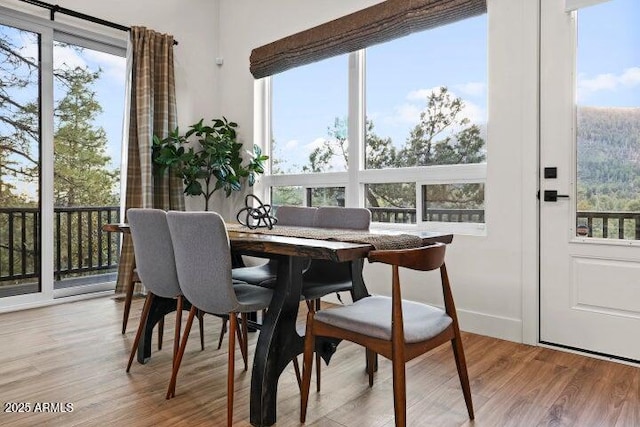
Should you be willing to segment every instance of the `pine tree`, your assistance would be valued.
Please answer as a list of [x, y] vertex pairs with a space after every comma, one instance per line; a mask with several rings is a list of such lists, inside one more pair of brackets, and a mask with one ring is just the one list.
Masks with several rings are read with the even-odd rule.
[[81, 67], [64, 71], [68, 85], [66, 93], [56, 106], [56, 130], [54, 136], [55, 151], [54, 165], [55, 177], [54, 184], [55, 206], [101, 206], [117, 204], [118, 200], [113, 191], [119, 172], [109, 170], [110, 157], [105, 154], [107, 143], [105, 130], [94, 125], [95, 120], [102, 109], [91, 86], [100, 76], [100, 72], [91, 72]]

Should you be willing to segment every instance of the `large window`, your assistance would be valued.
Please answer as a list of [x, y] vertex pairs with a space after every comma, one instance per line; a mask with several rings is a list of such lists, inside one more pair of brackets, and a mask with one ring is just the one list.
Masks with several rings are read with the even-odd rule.
[[[272, 173], [262, 181], [270, 188], [273, 204], [286, 204], [365, 206], [371, 210], [373, 221], [388, 224], [414, 224], [461, 231], [482, 229], [484, 221], [484, 184], [486, 171], [487, 99], [487, 16], [483, 15], [414, 34], [356, 52], [287, 71], [267, 79], [272, 101], [268, 103], [271, 131]], [[294, 187], [299, 188], [301, 193], [290, 191]]]

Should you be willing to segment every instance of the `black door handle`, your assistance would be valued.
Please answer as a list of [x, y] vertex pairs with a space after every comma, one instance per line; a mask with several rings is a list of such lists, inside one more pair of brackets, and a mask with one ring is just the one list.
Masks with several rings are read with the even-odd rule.
[[567, 195], [559, 195], [557, 191], [555, 190], [545, 190], [544, 192], [544, 196], [543, 200], [547, 202], [557, 202], [558, 197], [559, 198], [568, 198], [571, 196]]

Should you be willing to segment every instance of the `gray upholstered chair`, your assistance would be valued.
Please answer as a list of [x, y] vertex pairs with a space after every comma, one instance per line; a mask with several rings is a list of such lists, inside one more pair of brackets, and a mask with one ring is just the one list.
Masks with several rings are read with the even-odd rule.
[[[277, 260], [269, 260], [267, 263], [257, 266], [234, 268], [232, 274], [234, 279], [243, 281], [250, 284], [266, 287], [273, 288], [277, 274]], [[312, 207], [290, 206], [285, 205], [277, 208], [274, 215], [277, 219], [277, 225], [293, 226], [312, 227], [314, 224], [317, 208]]]
[[[320, 298], [333, 292], [352, 291], [352, 283], [350, 263], [338, 263], [326, 260], [312, 260], [308, 269], [304, 274], [302, 291], [304, 300], [308, 300], [308, 304], [312, 304], [315, 310], [320, 310]], [[333, 229], [368, 230], [371, 222], [371, 214], [369, 210], [364, 208], [319, 207], [316, 212], [314, 220], [314, 227]], [[316, 389], [320, 392], [321, 384], [321, 356], [316, 353]]]
[[[301, 422], [305, 421], [309, 391], [315, 336], [322, 336], [348, 340], [366, 347], [368, 356], [378, 353], [392, 361], [395, 420], [395, 425], [401, 427], [406, 426], [406, 393], [405, 366], [406, 362], [447, 342], [451, 342], [462, 390], [470, 419], [474, 419], [473, 409], [464, 353], [452, 294], [444, 261], [445, 244], [438, 244], [414, 249], [373, 251], [369, 255], [369, 261], [386, 263], [392, 265], [392, 297], [374, 296], [362, 298], [351, 305], [331, 308], [316, 313], [312, 308], [308, 314], [305, 341], [303, 380], [301, 399]], [[398, 267], [421, 271], [440, 270], [445, 310], [425, 304], [402, 300]], [[373, 364], [369, 363], [369, 385], [373, 386]]]
[[[217, 315], [228, 315], [230, 327], [229, 335], [227, 401], [227, 425], [232, 426], [234, 387], [235, 348], [235, 335], [238, 328], [237, 313], [241, 314], [245, 338], [247, 325], [247, 313], [265, 309], [270, 303], [273, 291], [263, 287], [233, 282], [230, 245], [225, 224], [221, 216], [213, 212], [168, 212], [167, 217], [172, 240], [178, 278], [182, 292], [192, 305], [174, 366], [167, 398], [175, 396], [175, 386], [178, 372], [185, 350], [191, 326], [198, 310]], [[245, 352], [247, 340], [244, 340]]]
[[183, 303], [182, 294], [178, 281], [175, 265], [172, 242], [166, 218], [166, 214], [163, 210], [155, 209], [144, 209], [135, 208], [127, 210], [127, 216], [133, 241], [135, 258], [137, 265], [137, 274], [146, 287], [147, 293], [139, 325], [131, 352], [126, 371], [129, 372], [143, 329], [148, 317], [151, 304], [154, 297], [177, 298], [177, 306], [173, 358], [177, 354], [180, 337], [181, 317]]

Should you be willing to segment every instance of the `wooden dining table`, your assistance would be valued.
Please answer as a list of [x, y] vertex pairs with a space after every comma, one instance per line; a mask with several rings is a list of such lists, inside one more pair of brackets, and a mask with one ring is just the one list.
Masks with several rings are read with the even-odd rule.
[[[370, 244], [264, 234], [247, 229], [239, 229], [237, 225], [229, 224], [229, 236], [232, 252], [277, 259], [278, 263], [277, 277], [272, 300], [261, 325], [253, 361], [250, 400], [250, 423], [255, 426], [270, 426], [276, 422], [276, 409], [278, 381], [281, 374], [292, 359], [302, 353], [304, 339], [296, 332], [296, 323], [302, 290], [303, 271], [309, 259], [315, 259], [349, 263], [353, 285], [353, 299], [357, 300], [369, 295], [362, 275], [364, 263], [368, 253], [375, 248]], [[151, 339], [154, 325], [168, 313], [177, 309], [174, 299], [154, 298], [143, 336], [138, 348], [138, 361], [145, 364], [151, 354]], [[439, 242], [451, 243], [453, 234], [423, 231], [409, 233], [420, 237], [423, 245]], [[103, 227], [104, 231], [130, 232], [127, 224], [108, 224]], [[315, 348], [327, 352], [335, 351], [335, 345], [324, 347], [320, 341]], [[385, 231], [388, 235], [399, 234], [392, 231]], [[326, 360], [331, 355], [325, 355]]]

